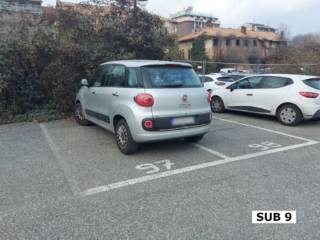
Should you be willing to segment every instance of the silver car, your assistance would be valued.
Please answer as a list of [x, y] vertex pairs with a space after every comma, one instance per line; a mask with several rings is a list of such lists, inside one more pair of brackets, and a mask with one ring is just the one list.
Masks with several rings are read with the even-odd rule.
[[83, 79], [81, 83], [82, 87], [77, 94], [75, 112], [75, 119], [81, 125], [88, 125], [92, 122], [110, 131], [115, 133], [117, 145], [122, 153], [131, 154], [137, 151], [139, 147], [139, 143], [153, 141], [181, 138], [193, 142], [200, 141], [208, 131], [211, 120], [211, 111], [209, 101], [210, 97], [190, 65], [185, 63], [175, 62], [140, 60], [128, 60], [103, 63], [97, 69], [90, 80]]

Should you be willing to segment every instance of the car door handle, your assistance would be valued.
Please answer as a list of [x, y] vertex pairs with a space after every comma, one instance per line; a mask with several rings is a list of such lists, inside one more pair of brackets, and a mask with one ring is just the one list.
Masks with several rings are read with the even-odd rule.
[[249, 93], [247, 94], [245, 95], [247, 96], [253, 96], [253, 94]]
[[116, 92], [111, 94], [114, 95], [112, 96], [119, 97], [119, 94]]

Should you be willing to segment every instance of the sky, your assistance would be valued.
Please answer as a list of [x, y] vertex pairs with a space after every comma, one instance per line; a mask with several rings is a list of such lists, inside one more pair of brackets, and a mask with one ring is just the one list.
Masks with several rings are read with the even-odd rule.
[[[320, 32], [320, 23], [319, 18], [320, 0], [166, 0], [149, 0], [146, 7], [150, 12], [167, 17], [176, 12], [188, 7], [192, 6], [195, 11], [212, 15], [220, 19], [223, 27], [238, 27], [246, 22], [252, 22], [266, 24], [277, 28], [277, 27], [285, 25], [289, 30], [291, 37], [298, 34], [313, 32]], [[44, 5], [55, 4], [56, 0], [43, 0]], [[68, 1], [78, 1], [76, 0], [65, 0]]]

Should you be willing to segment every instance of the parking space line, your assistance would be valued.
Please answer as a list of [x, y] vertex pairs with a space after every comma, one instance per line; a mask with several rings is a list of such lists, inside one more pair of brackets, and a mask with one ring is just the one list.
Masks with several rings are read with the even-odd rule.
[[274, 130], [261, 127], [255, 126], [250, 124], [246, 124], [241, 122], [225, 119], [224, 118], [212, 117], [215, 119], [227, 122], [236, 124], [261, 130], [266, 131], [272, 133], [273, 133], [284, 136], [297, 139], [304, 141], [311, 142], [316, 142], [313, 140], [298, 136]]
[[[146, 176], [136, 178], [118, 182], [102, 186], [95, 187], [87, 190], [81, 193], [79, 197], [85, 197], [113, 190], [133, 185], [150, 181], [167, 177], [186, 173], [215, 166], [226, 164], [239, 161], [246, 160], [257, 157], [263, 156], [295, 149], [309, 146], [314, 145], [319, 143], [315, 141], [309, 141], [309, 142], [293, 145], [261, 152], [253, 153], [235, 157], [199, 164], [178, 169], [168, 171]], [[209, 152], [215, 155], [209, 148]], [[201, 149], [206, 150], [206, 147]]]
[[193, 147], [194, 145], [195, 147], [203, 150], [219, 157], [223, 159], [225, 159], [230, 158], [230, 157], [224, 154], [213, 150], [209, 148], [205, 147], [202, 145], [196, 143], [192, 143]]
[[80, 190], [76, 187], [77, 185], [75, 181], [71, 181], [71, 178], [72, 174], [68, 171], [68, 167], [65, 162], [60, 153], [57, 147], [47, 129], [45, 125], [41, 123], [42, 124], [39, 124], [45, 138], [56, 161], [59, 167], [62, 171], [65, 178], [73, 194], [76, 195]]

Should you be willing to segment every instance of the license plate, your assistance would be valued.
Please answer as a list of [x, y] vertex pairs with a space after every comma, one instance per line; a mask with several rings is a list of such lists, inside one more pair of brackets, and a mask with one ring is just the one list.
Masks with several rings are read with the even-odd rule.
[[172, 119], [172, 125], [175, 126], [187, 125], [191, 124], [195, 124], [195, 118], [193, 117], [184, 117], [180, 118], [176, 118]]

